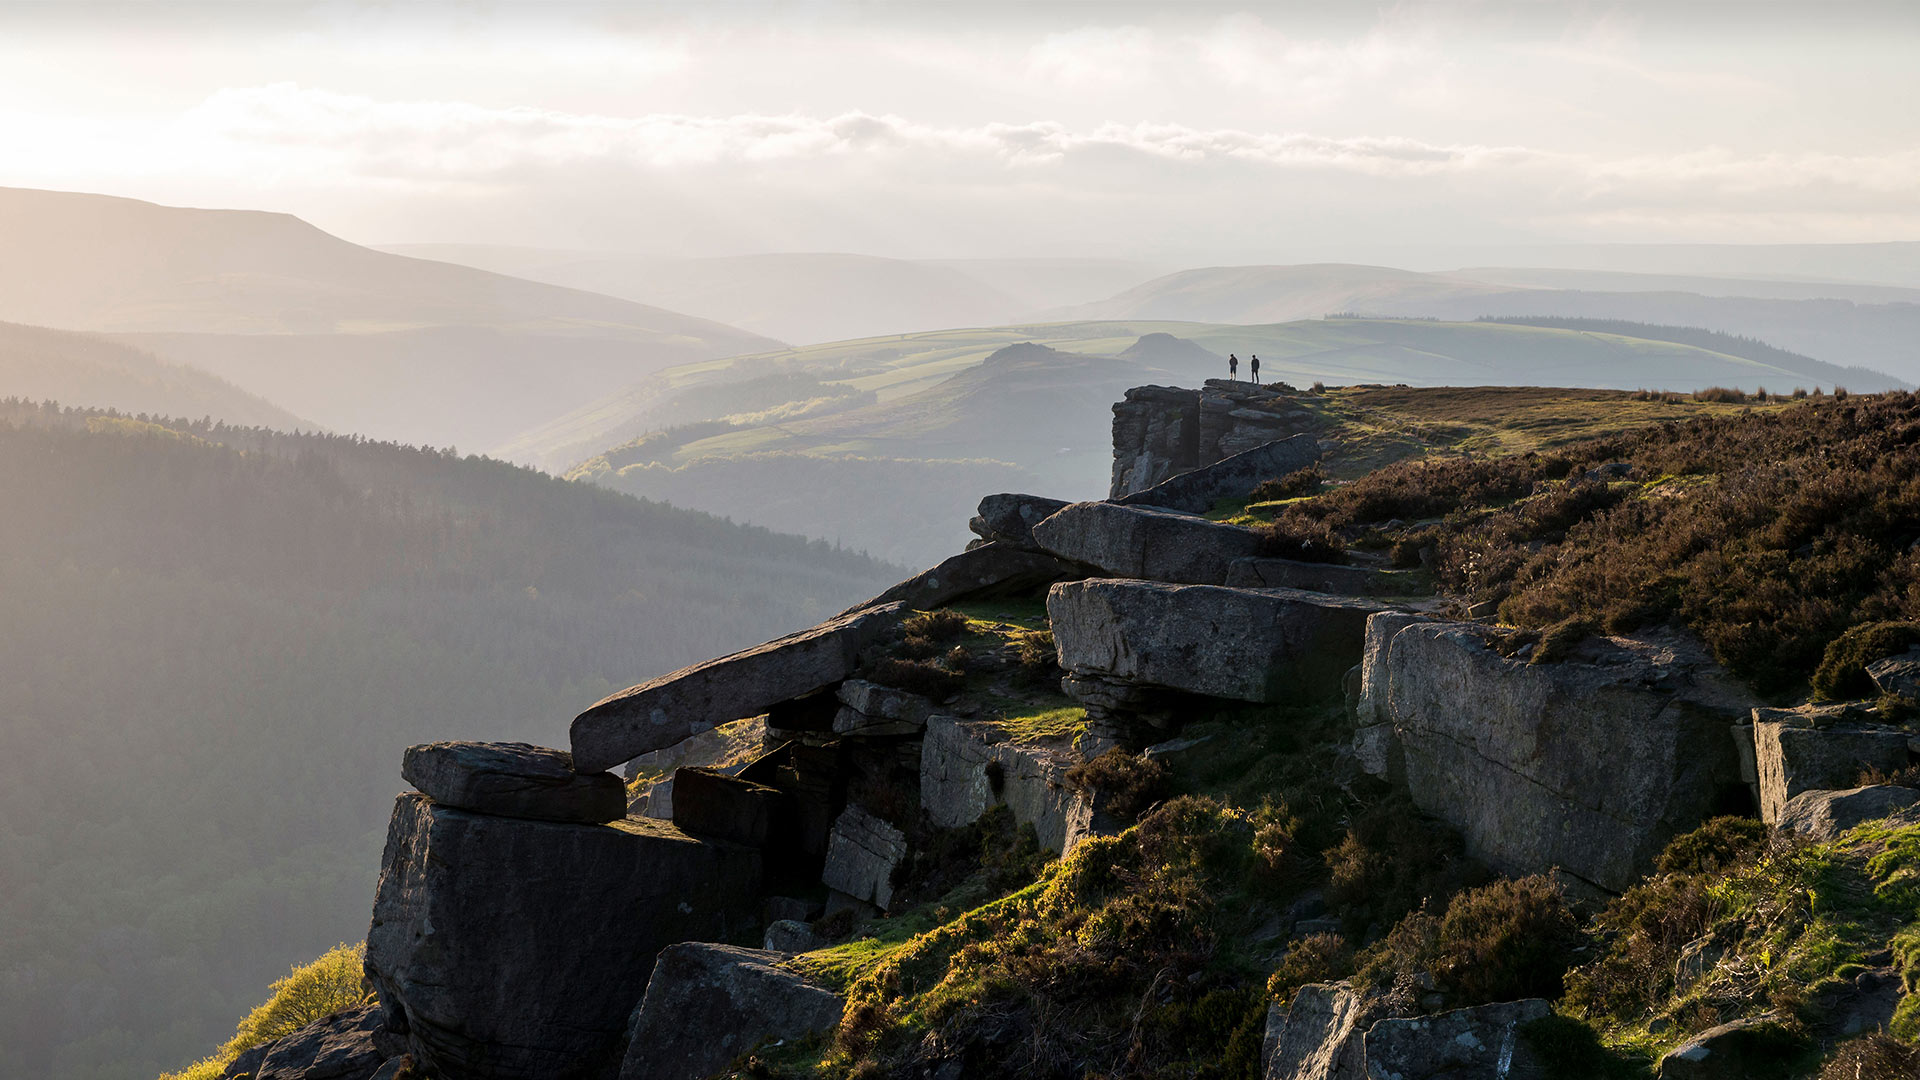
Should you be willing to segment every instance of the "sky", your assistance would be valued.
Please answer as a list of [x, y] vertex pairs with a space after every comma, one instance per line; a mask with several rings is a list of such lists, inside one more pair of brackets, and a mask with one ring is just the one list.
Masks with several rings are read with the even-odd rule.
[[1561, 242], [1854, 242], [1920, 239], [1920, 3], [1413, 3], [1284, 5], [1029, 3], [692, 4], [0, 3], [0, 185], [103, 192], [172, 204], [288, 211], [358, 243], [466, 242], [687, 255], [844, 250], [902, 257], [1099, 256], [1218, 262], [1352, 260], [1408, 248]]

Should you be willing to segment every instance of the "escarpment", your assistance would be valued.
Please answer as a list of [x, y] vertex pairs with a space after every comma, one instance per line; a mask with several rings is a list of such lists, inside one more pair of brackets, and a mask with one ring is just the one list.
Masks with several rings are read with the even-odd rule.
[[[571, 751], [455, 743], [411, 750], [391, 823], [365, 959], [380, 1005], [373, 1056], [449, 1080], [695, 1080], [752, 1056], [760, 1075], [844, 1075], [867, 1054], [915, 1075], [1076, 1075], [1184, 1047], [1176, 1019], [1235, 1003], [1238, 1045], [1268, 1078], [1553, 1076], [1539, 1032], [1567, 967], [1481, 982], [1428, 956], [1445, 945], [1448, 897], [1520, 905], [1546, 938], [1567, 931], [1563, 896], [1601, 904], [1654, 872], [1670, 842], [1720, 814], [1755, 815], [1825, 839], [1913, 804], [1905, 789], [1857, 782], [1863, 768], [1898, 771], [1912, 760], [1905, 733], [1869, 709], [1771, 710], [1681, 630], [1527, 641], [1434, 591], [1431, 572], [1364, 553], [1315, 564], [1274, 556], [1265, 528], [1204, 516], [1318, 459], [1315, 415], [1283, 391], [1210, 382], [1201, 392], [1144, 387], [1116, 406], [1114, 500], [1071, 503], [1012, 493], [982, 500], [972, 549], [819, 626], [647, 682], [592, 705], [573, 722]], [[766, 734], [750, 751], [635, 782], [619, 797], [610, 769], [708, 730], [757, 717]], [[1066, 988], [1074, 964], [1100, 956], [1074, 992], [1092, 1001], [1049, 1021], [1029, 997], [992, 998], [1036, 971]], [[1194, 911], [1217, 909], [1203, 948], [1175, 932]], [[1097, 1026], [1099, 1038], [1061, 1036], [1063, 1022]], [[1069, 935], [1072, 948], [1044, 955], [1048, 934]], [[1099, 995], [1126, 996], [1119, 1022]], [[623, 816], [626, 797], [656, 817]]]

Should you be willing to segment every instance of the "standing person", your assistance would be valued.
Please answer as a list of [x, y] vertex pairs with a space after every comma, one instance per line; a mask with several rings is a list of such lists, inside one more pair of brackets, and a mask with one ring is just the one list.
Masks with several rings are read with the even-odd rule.
[[1229, 366], [1230, 380], [1237, 381], [1237, 375], [1239, 363], [1236, 355], [1230, 353], [1229, 360]]
[[1250, 354], [1250, 377], [1252, 382], [1256, 384], [1260, 383], [1259, 370], [1260, 372], [1260, 364], [1257, 354]]

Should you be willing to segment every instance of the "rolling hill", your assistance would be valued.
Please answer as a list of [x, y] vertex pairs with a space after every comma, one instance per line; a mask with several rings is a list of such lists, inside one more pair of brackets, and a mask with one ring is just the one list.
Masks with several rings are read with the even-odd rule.
[[0, 188], [0, 241], [10, 256], [0, 264], [0, 320], [115, 334], [164, 358], [195, 365], [330, 429], [444, 445], [488, 446], [533, 423], [568, 410], [661, 367], [706, 357], [764, 350], [778, 342], [709, 321], [626, 301], [444, 263], [403, 257], [347, 243], [287, 214], [174, 208], [110, 196]]
[[263, 426], [286, 430], [311, 429], [316, 426], [221, 379], [191, 367], [163, 362], [150, 353], [99, 336], [0, 322], [0, 397], [74, 402], [126, 412], [176, 416], [208, 417], [239, 427]]

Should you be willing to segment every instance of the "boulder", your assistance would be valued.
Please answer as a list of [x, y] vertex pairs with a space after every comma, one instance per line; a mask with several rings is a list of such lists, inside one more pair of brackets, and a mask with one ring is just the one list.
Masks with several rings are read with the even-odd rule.
[[1815, 842], [1829, 841], [1865, 822], [1885, 818], [1920, 802], [1920, 790], [1901, 786], [1874, 785], [1835, 791], [1816, 790], [1801, 792], [1787, 801], [1776, 824], [1778, 828]]
[[777, 789], [708, 768], [677, 768], [672, 779], [672, 822], [686, 833], [756, 847], [765, 846], [788, 820], [786, 796]]
[[1119, 497], [1116, 501], [1124, 505], [1147, 505], [1196, 514], [1206, 513], [1221, 499], [1243, 500], [1264, 480], [1280, 478], [1315, 464], [1321, 458], [1321, 448], [1317, 436], [1301, 434], [1265, 443], [1168, 478], [1150, 487]]
[[1392, 716], [1388, 709], [1389, 672], [1388, 660], [1392, 641], [1400, 631], [1411, 625], [1432, 621], [1431, 616], [1405, 611], [1383, 611], [1369, 616], [1365, 629], [1361, 662], [1361, 684], [1355, 707], [1355, 724], [1359, 727], [1391, 722]]
[[763, 933], [763, 949], [785, 954], [795, 954], [814, 951], [828, 944], [807, 922], [791, 919], [785, 919], [770, 922]]
[[977, 516], [969, 522], [969, 528], [978, 536], [986, 540], [1029, 549], [1033, 546], [1032, 529], [1040, 521], [1068, 505], [1066, 501], [1025, 494], [1002, 493], [985, 496], [978, 505]]
[[1365, 1076], [1378, 1080], [1554, 1080], [1519, 1036], [1519, 1027], [1552, 1014], [1547, 1000], [1537, 998], [1453, 1010], [1429, 1016], [1382, 1019], [1371, 1026], [1364, 1035]]
[[1343, 673], [1360, 660], [1367, 617], [1384, 609], [1376, 602], [1283, 589], [1241, 589], [1108, 579], [1056, 584], [1049, 592], [1048, 611], [1061, 665], [1070, 672], [1236, 700], [1271, 703], [1337, 693]]
[[897, 627], [911, 609], [903, 603], [890, 603], [843, 615], [820, 625], [732, 655], [689, 667], [609, 696], [578, 716], [570, 728], [575, 768], [585, 771], [605, 770], [646, 752], [675, 744], [690, 735], [734, 720], [760, 715], [778, 703], [798, 698], [843, 680], [855, 670], [861, 652]]
[[1522, 876], [1558, 867], [1568, 875], [1609, 892], [1621, 892], [1640, 878], [1672, 837], [1747, 799], [1730, 727], [1752, 707], [1751, 697], [1688, 638], [1592, 639], [1565, 662], [1530, 665], [1494, 651], [1488, 630], [1472, 623], [1409, 624], [1393, 635], [1387, 659], [1388, 708], [1403, 751], [1407, 787], [1416, 805], [1461, 830], [1469, 853], [1504, 873]]
[[412, 746], [403, 754], [402, 777], [439, 804], [481, 813], [548, 821], [598, 824], [621, 818], [627, 813], [625, 786], [610, 772], [577, 773], [568, 752], [526, 744], [455, 741]]
[[1861, 773], [1870, 767], [1892, 772], [1909, 764], [1910, 756], [1905, 732], [1852, 724], [1821, 727], [1800, 726], [1807, 720], [1776, 710], [1755, 710], [1753, 734], [1763, 821], [1779, 823], [1789, 801], [1801, 792], [1850, 790], [1858, 785]]
[[1034, 826], [1040, 848], [1064, 855], [1089, 832], [1093, 803], [1086, 793], [1066, 783], [1066, 772], [1082, 760], [1067, 741], [1022, 744], [1013, 741], [1001, 726], [990, 720], [973, 721], [938, 714], [929, 720], [920, 758], [921, 806], [937, 826], [954, 829], [974, 822], [993, 806], [1005, 803], [1017, 824]]
[[1264, 588], [1277, 587], [1301, 589], [1337, 595], [1391, 597], [1413, 596], [1431, 592], [1423, 575], [1412, 571], [1401, 571], [1266, 557], [1236, 559], [1230, 566], [1224, 584], [1235, 587]]
[[242, 1052], [225, 1067], [218, 1080], [253, 1080], [260, 1064], [275, 1045], [273, 1042], [262, 1043]]
[[1913, 699], [1920, 699], [1920, 648], [1910, 648], [1906, 653], [1887, 657], [1867, 665], [1866, 673], [1882, 693]]
[[1297, 990], [1290, 1006], [1284, 1009], [1276, 1003], [1269, 1008], [1263, 1054], [1262, 1076], [1267, 1080], [1366, 1080], [1364, 1050], [1364, 1003], [1360, 995], [1343, 983], [1305, 985]]
[[933, 708], [933, 702], [924, 696], [858, 679], [849, 679], [838, 689], [838, 699], [843, 705], [836, 715], [832, 729], [836, 734], [872, 737], [916, 734], [924, 728]]
[[404, 1054], [386, 1061], [368, 1080], [420, 1080], [421, 1075], [416, 1064], [410, 1056]]
[[993, 540], [950, 557], [936, 566], [901, 582], [844, 615], [877, 605], [900, 602], [919, 610], [933, 610], [963, 599], [1023, 593], [1059, 580], [1083, 575], [1078, 568], [1050, 554]]
[[1111, 576], [1180, 583], [1224, 584], [1232, 561], [1257, 554], [1261, 538], [1253, 529], [1212, 522], [1201, 517], [1148, 507], [1132, 507], [1096, 502], [1072, 504], [1041, 522], [1034, 530], [1035, 542], [1061, 558], [1089, 566]]
[[1116, 498], [1148, 488], [1175, 474], [1215, 459], [1200, 460], [1199, 391], [1177, 387], [1149, 385], [1127, 389], [1123, 400], [1114, 404], [1112, 430], [1113, 463], [1110, 496]]
[[779, 965], [785, 955], [719, 944], [685, 943], [665, 947], [655, 960], [642, 1002], [633, 1015], [626, 1054], [619, 1080], [698, 1080], [722, 1071], [736, 1058], [768, 1039], [791, 1040], [831, 1030], [839, 1024], [845, 1003], [838, 995]]
[[1662, 1057], [1657, 1070], [1658, 1080], [1758, 1080], [1763, 1077], [1784, 1075], [1783, 1061], [1795, 1047], [1775, 1016], [1762, 1016], [1731, 1021], [1700, 1033]]
[[641, 997], [654, 954], [672, 942], [729, 937], [755, 924], [760, 859], [750, 848], [693, 838], [668, 823], [632, 817], [606, 825], [576, 825], [483, 815], [438, 805], [423, 795], [405, 794], [395, 803], [367, 940], [366, 972], [377, 988], [386, 1025], [429, 1073], [473, 1080], [601, 1080], [617, 1072], [628, 1019]]
[[253, 1073], [254, 1080], [369, 1080], [386, 1059], [373, 1045], [373, 1034], [383, 1021], [378, 1006], [367, 1005], [326, 1016], [271, 1044], [261, 1056]]
[[829, 887], [885, 911], [891, 903], [894, 871], [907, 854], [906, 839], [901, 830], [855, 804], [849, 804], [835, 821], [829, 836], [822, 881]]

